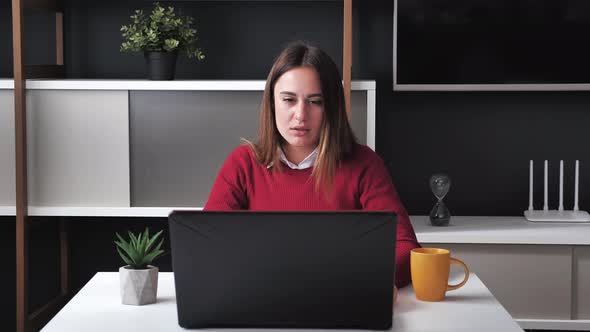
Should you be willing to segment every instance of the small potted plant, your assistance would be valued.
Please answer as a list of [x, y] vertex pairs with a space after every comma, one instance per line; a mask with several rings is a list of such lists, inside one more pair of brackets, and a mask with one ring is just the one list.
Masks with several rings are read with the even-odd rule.
[[120, 286], [121, 295], [123, 304], [136, 305], [142, 305], [156, 302], [158, 278], [158, 268], [151, 265], [152, 261], [161, 256], [165, 252], [161, 249], [163, 238], [156, 246], [156, 242], [162, 231], [157, 232], [156, 234], [150, 237], [148, 227], [144, 232], [136, 235], [128, 231], [129, 239], [127, 240], [123, 239], [118, 233], [115, 233], [118, 239], [114, 241], [118, 252], [123, 261], [128, 265], [119, 268]]
[[132, 20], [131, 24], [122, 26], [120, 30], [124, 39], [119, 49], [123, 52], [143, 52], [147, 62], [148, 78], [152, 80], [172, 80], [174, 76], [176, 61], [179, 51], [184, 53], [189, 59], [194, 58], [201, 61], [206, 57], [201, 49], [196, 46], [197, 38], [196, 30], [193, 26], [194, 18], [187, 16], [176, 15], [174, 7], [164, 8], [156, 1], [150, 15], [145, 17], [143, 10], [136, 10], [134, 15], [130, 16]]

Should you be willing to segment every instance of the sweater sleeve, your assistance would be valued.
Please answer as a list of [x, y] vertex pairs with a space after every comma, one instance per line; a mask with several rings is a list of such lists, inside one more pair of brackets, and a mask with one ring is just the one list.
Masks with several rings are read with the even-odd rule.
[[225, 161], [218, 174], [205, 205], [204, 210], [215, 211], [239, 210], [248, 209], [248, 200], [247, 193], [246, 178], [249, 153], [245, 145], [234, 150]]
[[408, 213], [402, 204], [388, 172], [383, 162], [379, 156], [374, 153], [374, 156], [366, 166], [359, 180], [360, 202], [363, 210], [384, 211], [394, 211], [397, 216], [396, 257], [395, 278], [395, 283], [397, 287], [403, 287], [409, 284], [411, 280], [410, 271], [410, 251], [414, 248], [420, 247], [409, 219]]

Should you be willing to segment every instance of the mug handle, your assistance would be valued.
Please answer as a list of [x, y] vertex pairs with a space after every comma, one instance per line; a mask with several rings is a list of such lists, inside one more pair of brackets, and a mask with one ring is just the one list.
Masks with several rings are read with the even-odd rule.
[[460, 260], [451, 257], [450, 259], [450, 263], [459, 265], [463, 267], [465, 274], [464, 280], [458, 284], [454, 285], [447, 285], [447, 291], [450, 290], [454, 290], [459, 288], [463, 286], [468, 281], [469, 275], [469, 270], [465, 263]]

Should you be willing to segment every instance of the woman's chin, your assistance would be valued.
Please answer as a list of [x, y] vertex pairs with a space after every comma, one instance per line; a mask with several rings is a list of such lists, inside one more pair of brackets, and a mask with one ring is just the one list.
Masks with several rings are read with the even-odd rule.
[[307, 139], [295, 138], [294, 138], [289, 141], [288, 142], [290, 146], [297, 148], [303, 148], [313, 146], [315, 149], [315, 145], [317, 144], [313, 144], [312, 140]]

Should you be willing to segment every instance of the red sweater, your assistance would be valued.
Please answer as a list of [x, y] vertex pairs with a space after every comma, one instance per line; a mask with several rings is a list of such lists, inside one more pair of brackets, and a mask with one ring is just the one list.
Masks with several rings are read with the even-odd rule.
[[382, 160], [374, 151], [364, 145], [357, 145], [352, 156], [342, 162], [335, 175], [333, 186], [332, 198], [329, 202], [320, 191], [319, 195], [315, 189], [315, 182], [311, 175], [312, 168], [301, 170], [294, 170], [283, 164], [282, 172], [273, 171], [257, 161], [251, 148], [245, 145], [237, 148], [231, 153], [219, 172], [204, 209], [209, 210], [255, 210], [266, 211], [289, 210], [357, 210], [393, 211], [398, 215], [396, 254], [396, 285], [401, 288], [410, 282], [410, 250], [419, 246], [407, 213], [401, 202]]

